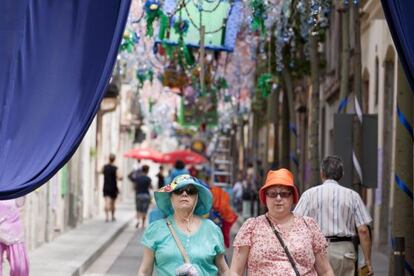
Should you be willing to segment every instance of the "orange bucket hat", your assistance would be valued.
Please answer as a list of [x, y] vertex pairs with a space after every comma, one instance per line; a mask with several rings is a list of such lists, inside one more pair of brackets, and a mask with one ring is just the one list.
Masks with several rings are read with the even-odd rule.
[[292, 189], [293, 191], [293, 202], [295, 205], [298, 201], [299, 195], [297, 188], [294, 184], [294, 179], [293, 174], [288, 170], [283, 168], [281, 169], [273, 171], [271, 169], [267, 174], [266, 178], [265, 183], [261, 188], [259, 191], [259, 197], [262, 204], [266, 205], [266, 197], [265, 193], [266, 189], [272, 186], [280, 185], [288, 187]]

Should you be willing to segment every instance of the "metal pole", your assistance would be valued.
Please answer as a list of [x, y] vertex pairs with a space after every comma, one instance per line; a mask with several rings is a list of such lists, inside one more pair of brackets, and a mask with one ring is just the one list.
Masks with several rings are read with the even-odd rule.
[[405, 275], [404, 267], [405, 249], [405, 242], [403, 237], [396, 237], [394, 240], [395, 244], [394, 249], [394, 275], [396, 276]]

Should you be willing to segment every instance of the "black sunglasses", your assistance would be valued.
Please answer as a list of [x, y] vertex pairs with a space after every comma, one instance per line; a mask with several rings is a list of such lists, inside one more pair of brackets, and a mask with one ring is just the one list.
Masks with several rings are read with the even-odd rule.
[[176, 195], [181, 195], [185, 191], [187, 195], [194, 195], [198, 194], [198, 190], [194, 187], [191, 186], [187, 186], [173, 191], [171, 192]]
[[275, 191], [267, 191], [266, 194], [269, 198], [275, 198], [279, 195], [282, 198], [289, 198], [292, 194], [292, 192], [288, 191], [277, 192]]

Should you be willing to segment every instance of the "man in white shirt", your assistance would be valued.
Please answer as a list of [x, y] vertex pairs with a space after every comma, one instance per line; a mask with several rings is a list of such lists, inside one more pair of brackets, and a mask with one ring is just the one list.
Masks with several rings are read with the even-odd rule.
[[329, 242], [328, 253], [331, 265], [336, 275], [347, 276], [353, 276], [355, 272], [356, 252], [352, 240], [358, 234], [367, 267], [369, 271], [368, 275], [373, 275], [371, 259], [371, 240], [368, 226], [372, 221], [371, 217], [358, 193], [342, 186], [337, 182], [343, 177], [343, 161], [337, 156], [328, 156], [321, 162], [321, 177], [323, 184], [309, 189], [303, 193], [294, 211], [295, 215], [313, 217], [318, 223], [322, 231]]

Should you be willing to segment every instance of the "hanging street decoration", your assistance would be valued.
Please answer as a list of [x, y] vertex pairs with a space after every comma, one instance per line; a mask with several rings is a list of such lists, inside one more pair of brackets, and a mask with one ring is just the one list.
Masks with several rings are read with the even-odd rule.
[[251, 0], [249, 4], [249, 5], [252, 10], [252, 12], [251, 27], [254, 32], [258, 31], [263, 35], [266, 33], [266, 29], [265, 22], [267, 18], [267, 9], [268, 9], [267, 5], [266, 0]]
[[146, 34], [147, 36], [152, 37], [154, 33], [154, 29], [153, 25], [156, 20], [160, 20], [160, 35], [162, 36], [168, 24], [168, 19], [167, 17], [161, 9], [161, 5], [159, 1], [157, 0], [147, 0], [144, 7], [145, 11], [145, 18], [147, 23]]
[[144, 88], [143, 87], [144, 83], [147, 79], [152, 84], [154, 76], [154, 73], [152, 69], [138, 69], [136, 72], [136, 77], [138, 81], [138, 89]]
[[162, 8], [165, 14], [174, 22], [184, 22], [184, 24], [180, 29], [173, 26], [174, 30], [166, 32], [166, 36], [163, 38], [158, 37], [157, 42], [165, 42], [176, 46], [179, 42], [180, 36], [183, 32], [187, 33], [185, 40], [185, 45], [193, 47], [200, 47], [200, 30], [203, 25], [205, 28], [205, 48], [209, 50], [220, 51], [233, 51], [237, 35], [242, 17], [240, 15], [243, 4], [241, 0], [213, 0], [209, 1], [195, 0], [183, 1], [185, 0], [166, 0]]
[[135, 32], [131, 30], [125, 30], [120, 47], [120, 51], [123, 52], [125, 52], [132, 53], [136, 44], [138, 43], [140, 38], [139, 37], [136, 32]]

